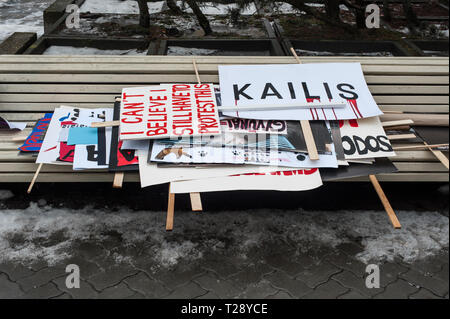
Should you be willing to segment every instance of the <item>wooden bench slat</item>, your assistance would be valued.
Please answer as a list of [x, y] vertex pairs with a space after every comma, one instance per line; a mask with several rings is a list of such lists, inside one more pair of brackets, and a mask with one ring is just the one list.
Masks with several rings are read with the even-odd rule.
[[[33, 94], [35, 93], [27, 94], [0, 94], [0, 100], [2, 103], [25, 102], [36, 102], [40, 103], [44, 102], [55, 103], [65, 103], [69, 105], [79, 102], [88, 103], [113, 103], [114, 99], [117, 94]], [[385, 96], [375, 95], [374, 98], [377, 103], [384, 104], [382, 103], [391, 104], [434, 104], [449, 105], [449, 96], [419, 96]]]
[[[0, 73], [0, 83], [53, 83], [56, 81], [59, 83], [94, 83], [98, 84], [105, 83], [116, 83], [128, 85], [130, 84], [145, 85], [157, 83], [174, 83], [179, 82], [196, 83], [196, 76], [192, 74], [125, 74], [121, 75], [109, 73], [104, 75], [96, 74], [87, 75], [85, 74], [71, 74], [67, 72], [63, 74], [58, 74], [57, 81], [55, 75], [46, 73], [36, 74]], [[444, 85], [449, 84], [449, 76], [430, 76], [426, 75], [422, 76], [365, 75], [366, 82], [369, 84], [395, 84], [393, 85], [423, 84]], [[219, 83], [219, 78], [217, 74], [212, 75], [208, 74], [201, 74], [202, 82]]]
[[[173, 74], [192, 74], [193, 70], [193, 66], [189, 64], [173, 64], [167, 63], [147, 65], [149, 64], [131, 64], [125, 63], [119, 64], [97, 64], [93, 63], [79, 64], [64, 64], [0, 64], [0, 73], [49, 73], [53, 74], [58, 73], [91, 74], [152, 74], [156, 73]], [[407, 75], [411, 76], [418, 75], [449, 75], [448, 68], [432, 65], [428, 66], [420, 65], [362, 65], [363, 72], [367, 75], [373, 75], [377, 74], [388, 75]], [[214, 64], [198, 64], [199, 73], [210, 74], [217, 74], [218, 70], [218, 65]]]
[[[35, 55], [31, 56], [23, 55], [0, 56], [0, 63], [44, 64], [53, 63], [80, 64], [93, 62], [105, 64], [121, 63], [146, 64], [164, 63], [179, 64], [190, 64], [195, 57], [198, 64], [267, 64], [271, 63], [275, 64], [280, 63], [284, 64], [289, 63], [297, 63], [293, 57], [278, 57], [274, 56], [268, 57], [254, 56], [256, 57], [248, 56], [231, 57], [223, 56], [219, 57], [211, 56], [199, 56], [193, 57], [181, 56], [129, 56], [125, 57], [111, 56], [43, 56]], [[302, 56], [303, 63], [351, 62], [360, 62], [364, 64], [376, 64], [385, 65], [389, 64], [396, 65], [449, 65], [449, 58], [441, 57], [308, 57]]]
[[[100, 84], [96, 85], [92, 84], [31, 84], [4, 84], [0, 86], [0, 93], [64, 93], [68, 94], [79, 93], [100, 94], [99, 93], [120, 94], [124, 87], [133, 87], [138, 85], [114, 84]], [[423, 94], [444, 95], [449, 93], [449, 87], [442, 85], [369, 85], [369, 88], [372, 94], [397, 94], [399, 95], [412, 94], [416, 95]]]

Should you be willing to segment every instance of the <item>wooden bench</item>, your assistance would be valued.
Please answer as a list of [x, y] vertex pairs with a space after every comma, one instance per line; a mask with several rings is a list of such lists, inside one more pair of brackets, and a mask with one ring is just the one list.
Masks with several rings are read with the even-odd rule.
[[[29, 121], [27, 129], [19, 135], [28, 135], [35, 121], [59, 105], [68, 105], [88, 108], [113, 106], [114, 97], [119, 95], [123, 87], [152, 85], [156, 83], [197, 82], [191, 57], [157, 56], [74, 56], [70, 57], [54, 56], [5, 55], [0, 57], [0, 115], [11, 121]], [[449, 108], [449, 58], [409, 57], [382, 58], [368, 57], [302, 57], [302, 63], [347, 62], [361, 62], [370, 89], [381, 109], [390, 112], [402, 112], [448, 114]], [[448, 182], [449, 178], [448, 171], [428, 149], [398, 151], [398, 157], [391, 158], [400, 172], [393, 174], [384, 174], [377, 176], [380, 181], [399, 182]], [[34, 163], [35, 159], [27, 156], [18, 156], [18, 148], [22, 142], [13, 141], [10, 134], [0, 132], [0, 182], [30, 182], [38, 165]], [[195, 57], [199, 70], [202, 82], [218, 83], [218, 65], [229, 64], [276, 64], [297, 63], [293, 57]], [[90, 171], [74, 172], [70, 166], [44, 165], [37, 182], [113, 182], [114, 174], [103, 171]], [[124, 182], [139, 182], [138, 173], [126, 173]], [[405, 141], [394, 141], [393, 146], [413, 145]], [[369, 181], [368, 177], [347, 179], [344, 181]]]

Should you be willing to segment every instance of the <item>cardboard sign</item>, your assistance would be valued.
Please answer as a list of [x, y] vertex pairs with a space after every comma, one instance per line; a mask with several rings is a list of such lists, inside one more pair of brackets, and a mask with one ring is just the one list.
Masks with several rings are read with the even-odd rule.
[[[111, 144], [111, 135], [112, 127], [104, 128], [97, 128], [98, 132], [97, 133], [98, 140], [96, 144], [88, 145], [83, 145], [79, 144], [75, 145], [75, 153], [73, 161], [73, 170], [92, 169], [101, 169], [109, 167], [109, 163]], [[112, 118], [112, 116], [108, 118]]]
[[140, 88], [127, 88], [122, 90], [122, 96], [120, 118], [120, 140], [141, 139], [155, 139], [185, 136], [217, 135], [221, 133], [214, 88], [213, 84], [167, 84], [163, 85]]
[[373, 118], [345, 121], [341, 121], [339, 122], [342, 139], [342, 144], [346, 160], [382, 157], [391, 157], [396, 155], [386, 135], [384, 130], [378, 117], [373, 117]]
[[249, 190], [266, 190], [289, 191], [304, 191], [314, 189], [320, 187], [322, 182], [318, 168], [310, 170], [305, 170], [287, 171], [267, 173], [252, 174], [248, 174], [232, 176], [192, 180], [175, 182], [171, 184], [171, 193], [177, 193], [205, 192], [222, 191]]
[[207, 167], [173, 167], [161, 168], [155, 163], [148, 163], [148, 150], [144, 151], [138, 150], [139, 164], [139, 170], [141, 185], [143, 187], [167, 183], [169, 182], [187, 180], [227, 176], [236, 174], [257, 173], [265, 173], [278, 171], [293, 170], [288, 168], [272, 167], [268, 166], [242, 165]]
[[44, 117], [38, 121], [33, 128], [32, 131], [25, 141], [23, 145], [19, 149], [20, 151], [25, 152], [39, 152], [40, 148], [41, 148], [45, 133], [50, 123], [53, 113], [46, 113]]
[[224, 118], [220, 120], [221, 128], [223, 132], [236, 133], [244, 133], [277, 134], [287, 134], [287, 122], [278, 120], [269, 120], [269, 121], [249, 119], [231, 118]]
[[322, 63], [320, 64], [271, 65], [235, 65], [219, 66], [220, 84], [222, 105], [227, 107], [236, 106], [252, 106], [256, 105], [279, 106], [291, 105], [295, 103], [304, 104], [316, 101], [331, 102], [347, 102], [347, 106], [343, 108], [313, 108], [253, 111], [222, 112], [226, 116], [243, 118], [267, 120], [335, 120], [356, 119], [382, 115], [369, 90], [359, 63]]
[[155, 141], [152, 148], [150, 160], [155, 162], [178, 163], [195, 163], [199, 164], [216, 163], [242, 164], [263, 165], [297, 168], [338, 167], [336, 156], [334, 152], [327, 154], [321, 155], [319, 161], [311, 161], [307, 153], [301, 153], [281, 151], [272, 149], [254, 149], [223, 147], [213, 147], [193, 145], [174, 146], [161, 143]]
[[[125, 171], [136, 171], [139, 169], [138, 164], [138, 158], [135, 150], [122, 149], [124, 141], [119, 141], [119, 127], [116, 126], [112, 128], [111, 148], [110, 153], [109, 170], [114, 172]], [[114, 120], [119, 120], [120, 116], [120, 102], [115, 102], [114, 107]], [[146, 150], [148, 150], [148, 142], [147, 144]]]
[[333, 181], [357, 177], [382, 174], [393, 173], [397, 172], [398, 170], [392, 162], [387, 158], [377, 158], [373, 164], [351, 164], [347, 166], [341, 167], [337, 169], [333, 169], [325, 168], [320, 170], [323, 181]]
[[101, 108], [97, 109], [84, 109], [66, 106], [62, 106], [56, 109], [51, 120], [46, 134], [36, 161], [38, 163], [50, 163], [57, 164], [72, 163], [75, 149], [75, 145], [68, 146], [66, 142], [60, 142], [59, 139], [61, 129], [73, 127], [90, 127], [91, 123], [108, 120], [112, 120], [112, 109]]

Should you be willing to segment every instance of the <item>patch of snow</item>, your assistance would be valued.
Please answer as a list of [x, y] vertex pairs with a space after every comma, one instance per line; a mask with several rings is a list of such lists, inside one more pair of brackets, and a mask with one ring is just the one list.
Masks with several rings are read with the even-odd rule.
[[[139, 9], [137, 1], [133, 0], [86, 0], [80, 9], [80, 12], [85, 13], [85, 12], [98, 13], [103, 13], [126, 14], [139, 14]], [[159, 13], [163, 10], [165, 5], [165, 1], [159, 1], [155, 2], [148, 2], [149, 10], [149, 14]]]
[[11, 198], [15, 196], [14, 195], [10, 190], [0, 190], [0, 200], [6, 200]]
[[169, 46], [167, 51], [167, 55], [178, 56], [201, 56], [214, 55], [218, 50], [209, 49], [197, 48], [193, 48], [177, 46]]
[[146, 55], [147, 51], [138, 51], [137, 49], [121, 50], [105, 50], [89, 47], [82, 47], [60, 46], [50, 46], [42, 55]]
[[299, 56], [381, 56], [379, 57], [384, 56], [382, 57], [389, 56], [395, 56], [390, 52], [383, 51], [377, 52], [339, 52], [319, 51], [307, 50], [299, 49], [295, 49], [295, 50]]
[[[121, 208], [116, 211], [99, 210], [88, 207], [79, 210], [64, 208], [40, 207], [35, 203], [31, 203], [28, 209], [8, 209], [0, 210], [0, 261], [11, 261], [25, 263], [43, 260], [52, 265], [63, 261], [76, 253], [77, 245], [88, 242], [101, 245], [108, 242], [109, 234], [114, 234], [120, 238], [122, 247], [145, 247], [142, 253], [151, 258], [157, 267], [172, 267], [181, 262], [201, 261], [206, 255], [216, 252], [245, 259], [250, 252], [262, 250], [267, 246], [275, 247], [280, 242], [288, 243], [302, 252], [307, 252], [312, 255], [321, 247], [335, 247], [344, 243], [360, 240], [364, 250], [355, 257], [364, 262], [390, 261], [399, 258], [408, 264], [438, 253], [449, 245], [449, 221], [447, 217], [435, 212], [398, 211], [397, 214], [403, 227], [400, 231], [393, 229], [384, 211], [353, 211], [311, 212], [299, 210], [282, 211], [272, 210], [222, 212], [197, 215], [187, 212], [178, 212], [176, 218], [176, 227], [173, 233], [169, 235], [164, 231], [164, 212], [133, 211], [127, 208]], [[133, 255], [127, 255], [124, 249], [120, 254], [110, 253], [116, 262], [134, 263]]]
[[23, 0], [19, 1], [15, 0], [0, 0], [0, 43], [15, 32], [36, 32], [39, 38], [43, 33], [43, 11], [55, 0]]

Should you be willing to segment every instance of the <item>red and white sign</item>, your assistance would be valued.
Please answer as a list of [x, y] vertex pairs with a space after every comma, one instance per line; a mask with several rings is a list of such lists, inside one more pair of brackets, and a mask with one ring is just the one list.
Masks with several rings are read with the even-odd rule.
[[165, 85], [136, 88], [129, 88], [123, 89], [122, 94], [120, 121], [120, 140], [173, 138], [208, 135], [220, 135], [221, 132], [217, 106], [213, 84], [163, 84]]

